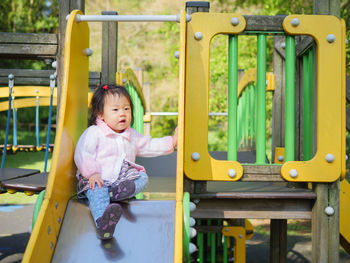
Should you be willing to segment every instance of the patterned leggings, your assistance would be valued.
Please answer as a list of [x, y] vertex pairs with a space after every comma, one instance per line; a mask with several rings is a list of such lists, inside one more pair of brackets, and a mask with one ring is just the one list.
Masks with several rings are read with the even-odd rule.
[[[95, 223], [98, 218], [102, 216], [106, 208], [110, 203], [109, 187], [102, 186], [100, 189], [96, 184], [95, 189], [89, 189], [86, 191], [86, 195], [89, 201], [89, 206]], [[134, 195], [135, 195], [141, 192], [147, 186], [148, 180], [148, 176], [144, 172], [140, 172], [138, 178], [134, 180], [135, 186], [135, 191]]]

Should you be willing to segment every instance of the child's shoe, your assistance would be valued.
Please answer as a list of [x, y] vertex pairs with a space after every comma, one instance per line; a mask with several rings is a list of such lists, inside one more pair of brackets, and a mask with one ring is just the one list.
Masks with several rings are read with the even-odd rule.
[[112, 186], [110, 189], [110, 197], [111, 201], [118, 201], [128, 199], [134, 196], [135, 192], [135, 185], [134, 181], [130, 180], [127, 180], [120, 183], [120, 184], [116, 186]]
[[115, 203], [108, 205], [103, 214], [103, 215], [96, 220], [98, 237], [103, 240], [105, 240], [113, 238], [114, 231], [117, 224], [122, 214], [122, 209], [120, 205]]

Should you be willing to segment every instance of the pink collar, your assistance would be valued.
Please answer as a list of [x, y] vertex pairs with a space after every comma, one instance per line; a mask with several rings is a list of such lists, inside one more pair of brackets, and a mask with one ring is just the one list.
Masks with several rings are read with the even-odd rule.
[[96, 121], [97, 126], [101, 129], [106, 136], [114, 135], [121, 136], [127, 139], [128, 140], [130, 140], [131, 134], [131, 130], [130, 126], [121, 133], [118, 133], [112, 130], [104, 121], [99, 118], [97, 118]]

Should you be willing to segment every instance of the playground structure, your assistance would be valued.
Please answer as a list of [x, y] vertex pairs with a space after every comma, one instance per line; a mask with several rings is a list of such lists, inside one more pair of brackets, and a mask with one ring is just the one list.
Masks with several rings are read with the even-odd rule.
[[[219, 257], [224, 263], [228, 256], [227, 241], [234, 252], [235, 262], [245, 262], [245, 241], [253, 232], [247, 220], [240, 220], [234, 224], [229, 220], [251, 218], [271, 218], [271, 262], [283, 262], [285, 255], [286, 218], [312, 219], [313, 257], [314, 262], [338, 262], [339, 238], [334, 233], [340, 232], [343, 247], [348, 248], [350, 233], [344, 219], [348, 213], [349, 197], [349, 187], [345, 178], [345, 88], [344, 49], [345, 43], [344, 24], [335, 17], [323, 16], [253, 17], [230, 14], [193, 13], [188, 21], [184, 12], [180, 20], [180, 49], [179, 130], [176, 177], [176, 201], [133, 201], [129, 203], [130, 214], [141, 220], [121, 219], [120, 226], [116, 238], [122, 254], [115, 256], [115, 260], [131, 262], [152, 256], [153, 262], [189, 262], [191, 255], [189, 216], [190, 198], [196, 202], [197, 208], [190, 215], [196, 219], [197, 238], [196, 245], [199, 262], [216, 261]], [[69, 16], [65, 49], [65, 65], [53, 159], [46, 192], [23, 262], [61, 262], [68, 259], [79, 260], [73, 256], [81, 255], [79, 249], [95, 248], [98, 260], [110, 260], [94, 235], [94, 228], [86, 207], [70, 199], [75, 190], [75, 168], [73, 162], [74, 145], [87, 124], [89, 31], [86, 22], [77, 22], [75, 18], [81, 12], [75, 11]], [[241, 86], [256, 96], [238, 96], [237, 63], [237, 53], [232, 54], [230, 69], [233, 73], [230, 79], [228, 121], [229, 127], [228, 152], [225, 160], [214, 159], [208, 151], [208, 130], [209, 48], [212, 37], [217, 34], [227, 34], [230, 38], [230, 49], [235, 52], [238, 42], [237, 36], [242, 33], [257, 34], [259, 46], [258, 53], [257, 82], [254, 88], [250, 82]], [[266, 164], [265, 117], [255, 115], [256, 121], [239, 131], [242, 121], [237, 120], [245, 110], [243, 105], [254, 106], [258, 114], [264, 114], [264, 102], [266, 87], [266, 71], [264, 67], [266, 34], [285, 35], [285, 57], [286, 71], [285, 118], [281, 112], [281, 101], [274, 101], [274, 125], [279, 126], [279, 133], [273, 137], [275, 162], [284, 164]], [[300, 79], [304, 80], [303, 89], [307, 86], [317, 92], [317, 100], [308, 100], [303, 104], [294, 102], [294, 90], [300, 90], [300, 86], [296, 87], [294, 35], [311, 35], [316, 42], [307, 40], [297, 58], [306, 61], [302, 68], [305, 72]], [[238, 147], [239, 137], [244, 141], [255, 137], [256, 157], [254, 164], [243, 164], [239, 159]], [[130, 230], [141, 238], [155, 236], [141, 254], [131, 250], [138, 243], [127, 242], [126, 236], [130, 235]], [[295, 126], [295, 120], [309, 120], [314, 111], [318, 114], [305, 124], [312, 123], [311, 128], [304, 124], [302, 134], [312, 136], [301, 144], [292, 131], [301, 129]], [[266, 186], [265, 182], [273, 182], [283, 185], [282, 189], [249, 190], [249, 185]], [[211, 181], [225, 182], [233, 188], [229, 191], [220, 189], [214, 192], [209, 189]], [[220, 234], [226, 237], [223, 245], [214, 245]], [[145, 220], [144, 214], [149, 210], [157, 216]], [[287, 182], [298, 183], [296, 189], [286, 188]], [[292, 113], [311, 107], [311, 112], [304, 110], [301, 117]], [[151, 224], [164, 227], [162, 232], [150, 228]], [[283, 85], [276, 85], [275, 94], [281, 94]], [[247, 98], [257, 103], [240, 103]], [[142, 97], [137, 112], [142, 112]], [[309, 61], [317, 61], [317, 75], [314, 64]], [[340, 206], [338, 201], [341, 178]], [[312, 183], [312, 190], [308, 188], [306, 183]], [[81, 224], [80, 228], [75, 225], [78, 219]], [[222, 256], [218, 254], [218, 248], [222, 249]], [[248, 115], [248, 122], [255, 118]], [[157, 247], [158, 253], [149, 248]], [[230, 225], [222, 225], [226, 219]], [[130, 261], [131, 253], [136, 257]], [[77, 232], [69, 233], [75, 227]], [[211, 242], [203, 242], [204, 237]]]

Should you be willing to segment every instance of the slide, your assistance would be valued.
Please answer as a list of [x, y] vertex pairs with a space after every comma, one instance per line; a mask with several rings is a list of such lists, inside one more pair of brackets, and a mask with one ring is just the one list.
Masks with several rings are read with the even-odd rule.
[[103, 242], [97, 238], [94, 223], [87, 206], [72, 198], [76, 191], [76, 169], [73, 159], [75, 146], [80, 136], [87, 126], [88, 112], [88, 84], [89, 62], [89, 30], [86, 22], [76, 23], [75, 16], [82, 13], [77, 10], [71, 13], [68, 20], [66, 33], [63, 77], [55, 142], [55, 147], [52, 158], [45, 196], [23, 258], [22, 262], [129, 262], [171, 262], [174, 258], [175, 216], [175, 206], [179, 205], [173, 200], [145, 201], [141, 199], [123, 203], [123, 214], [116, 228], [114, 239]]
[[340, 242], [344, 249], [350, 254], [350, 226], [349, 222], [350, 210], [350, 183], [345, 179], [339, 184], [341, 184], [340, 189]]

